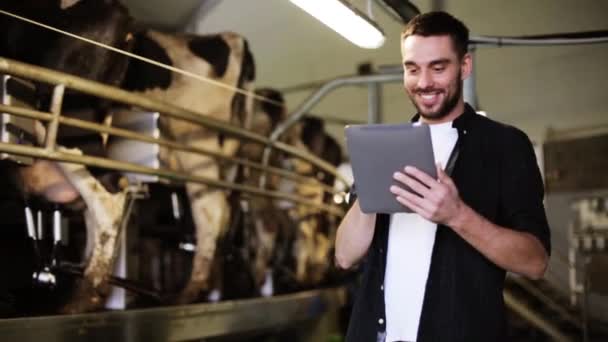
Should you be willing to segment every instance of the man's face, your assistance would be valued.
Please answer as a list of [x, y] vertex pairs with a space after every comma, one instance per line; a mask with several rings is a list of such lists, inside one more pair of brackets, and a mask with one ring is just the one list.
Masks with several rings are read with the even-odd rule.
[[404, 87], [413, 104], [423, 118], [432, 121], [438, 121], [448, 116], [452, 117], [456, 110], [462, 110], [462, 81], [470, 73], [471, 59], [467, 53], [462, 60], [459, 59], [449, 36], [432, 36], [426, 37], [413, 35], [406, 38], [402, 43], [401, 48], [404, 71]]

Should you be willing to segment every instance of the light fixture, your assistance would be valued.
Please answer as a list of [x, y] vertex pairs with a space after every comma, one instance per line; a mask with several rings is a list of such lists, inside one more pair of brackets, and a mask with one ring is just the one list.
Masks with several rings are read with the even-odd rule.
[[384, 34], [377, 24], [345, 0], [291, 0], [291, 2], [305, 11], [359, 47], [370, 49], [378, 48], [383, 44], [385, 39]]

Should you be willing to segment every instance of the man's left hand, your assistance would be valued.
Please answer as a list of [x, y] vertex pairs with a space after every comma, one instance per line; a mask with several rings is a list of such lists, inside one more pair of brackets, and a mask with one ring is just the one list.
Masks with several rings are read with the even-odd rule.
[[414, 193], [399, 186], [391, 186], [390, 191], [395, 195], [398, 202], [414, 211], [426, 219], [433, 222], [443, 224], [450, 226], [453, 221], [457, 218], [464, 204], [459, 196], [458, 190], [452, 180], [443, 170], [438, 163], [437, 168], [438, 180], [433, 179], [432, 177], [416, 168], [411, 166], [406, 166], [402, 172], [397, 172], [393, 175], [394, 179], [408, 186]]

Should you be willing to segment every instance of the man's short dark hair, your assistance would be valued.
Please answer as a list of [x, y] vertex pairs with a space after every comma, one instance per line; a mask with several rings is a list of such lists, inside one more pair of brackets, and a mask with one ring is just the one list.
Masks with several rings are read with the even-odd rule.
[[436, 11], [417, 15], [407, 23], [401, 35], [401, 42], [411, 35], [417, 35], [425, 37], [446, 35], [450, 36], [455, 50], [461, 59], [467, 53], [469, 36], [469, 30], [462, 22], [446, 12], [440, 11]]

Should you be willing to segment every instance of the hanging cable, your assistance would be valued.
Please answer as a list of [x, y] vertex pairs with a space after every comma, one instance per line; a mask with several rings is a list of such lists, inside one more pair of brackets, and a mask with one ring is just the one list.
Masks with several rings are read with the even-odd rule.
[[284, 107], [284, 104], [243, 89], [225, 84], [219, 81], [178, 68], [158, 62], [154, 60], [137, 55], [127, 51], [80, 36], [24, 17], [5, 11], [0, 9], [0, 13], [34, 25], [74, 38], [115, 52], [171, 71], [182, 75], [196, 79], [203, 82], [211, 84], [224, 89], [231, 90], [244, 95], [251, 96], [254, 98], [264, 102], [271, 103], [280, 107]]

